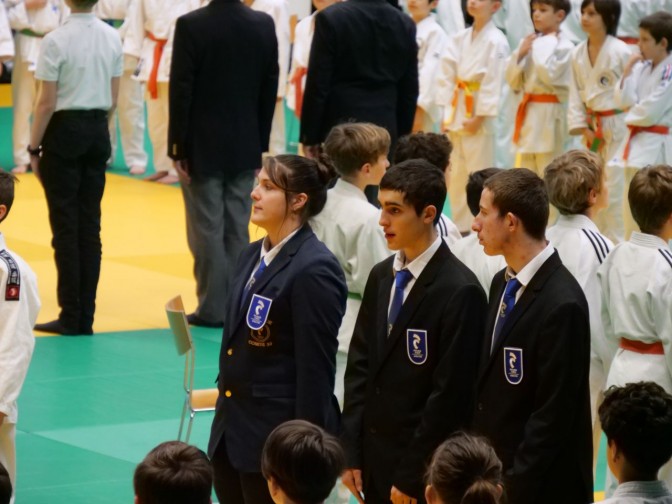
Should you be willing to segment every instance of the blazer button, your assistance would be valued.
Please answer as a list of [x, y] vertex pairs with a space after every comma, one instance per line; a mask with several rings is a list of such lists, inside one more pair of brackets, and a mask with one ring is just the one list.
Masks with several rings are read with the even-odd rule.
[[478, 411], [483, 411], [484, 408], [482, 403], [478, 403], [477, 407]]
[[233, 352], [232, 348], [229, 348], [227, 351], [227, 355], [230, 356], [234, 353]]
[[230, 390], [226, 390], [224, 395], [228, 398], [229, 398], [233, 395], [232, 394]]

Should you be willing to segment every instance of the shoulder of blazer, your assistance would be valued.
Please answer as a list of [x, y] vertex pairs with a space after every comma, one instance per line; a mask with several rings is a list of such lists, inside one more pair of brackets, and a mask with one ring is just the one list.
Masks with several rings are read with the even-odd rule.
[[536, 291], [540, 291], [554, 274], [563, 265], [556, 249], [553, 254], [543, 263], [537, 272], [532, 278], [527, 288], [528, 289]]

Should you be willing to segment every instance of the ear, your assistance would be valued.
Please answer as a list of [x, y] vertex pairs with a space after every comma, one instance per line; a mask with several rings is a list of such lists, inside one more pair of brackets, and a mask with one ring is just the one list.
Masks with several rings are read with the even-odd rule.
[[140, 504], [140, 501], [138, 496], [136, 494], [134, 497], [134, 504]]
[[514, 214], [509, 212], [504, 216], [505, 223], [509, 231], [509, 232], [513, 232], [520, 227], [522, 227], [520, 219]]
[[504, 489], [502, 484], [500, 483], [499, 482], [496, 486], [498, 499], [499, 498], [501, 498], [503, 494]]
[[434, 489], [431, 485], [427, 485], [425, 489], [425, 499], [428, 504], [438, 504], [438, 497]]
[[362, 166], [359, 171], [363, 174], [367, 175], [371, 172], [372, 166], [372, 164], [368, 162], [363, 165]]
[[590, 207], [594, 206], [597, 201], [597, 200], [599, 193], [593, 188], [592, 187], [589, 191], [588, 200], [589, 207]]
[[280, 488], [273, 477], [269, 477], [267, 481], [269, 492], [274, 501], [275, 497], [279, 494]]
[[559, 9], [559, 10], [555, 12], [555, 14], [558, 20], [561, 22], [565, 19], [567, 14], [565, 10], [563, 9]]
[[669, 42], [667, 38], [666, 37], [662, 37], [660, 43], [667, 51], [669, 47]]
[[433, 224], [437, 214], [437, 208], [433, 205], [428, 205], [428, 206], [424, 208], [422, 217], [425, 224]]
[[0, 222], [4, 219], [7, 214], [7, 206], [3, 204], [0, 204]]
[[290, 206], [291, 211], [295, 212], [299, 212], [304, 207], [308, 200], [308, 195], [304, 193], [300, 193], [293, 196]]

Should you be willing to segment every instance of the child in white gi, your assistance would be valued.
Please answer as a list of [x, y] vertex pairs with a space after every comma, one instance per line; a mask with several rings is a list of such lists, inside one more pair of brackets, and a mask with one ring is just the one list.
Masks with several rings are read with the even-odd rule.
[[[472, 231], [469, 235], [452, 245], [451, 250], [456, 257], [463, 263], [476, 275], [486, 294], [489, 298], [490, 287], [495, 274], [507, 266], [503, 256], [497, 255], [492, 256], [485, 254], [483, 247], [479, 242], [478, 234]], [[484, 184], [487, 179], [501, 170], [493, 167], [477, 171], [470, 174], [466, 187], [466, 198], [471, 214], [475, 217], [480, 211], [480, 200]]]
[[639, 39], [639, 24], [642, 19], [660, 10], [665, 10], [664, 2], [660, 0], [620, 0], [621, 8], [621, 14], [618, 26], [617, 35], [619, 39], [634, 47], [637, 46]]
[[[138, 64], [138, 59], [129, 55], [124, 55], [124, 73], [120, 80], [120, 85], [116, 113], [110, 117], [110, 136], [112, 147], [112, 156], [111, 163], [114, 163], [117, 140], [117, 120], [118, 118], [125, 164], [132, 175], [140, 175], [145, 172], [147, 164], [147, 154], [144, 148], [145, 119], [144, 112], [144, 88], [143, 83], [134, 79], [133, 74]], [[124, 24], [131, 0], [100, 0], [95, 6], [94, 11], [99, 18], [118, 29], [122, 41], [128, 24]]]
[[[624, 198], [630, 181], [639, 168], [653, 164], [672, 164], [672, 137], [670, 133], [672, 122], [672, 12], [659, 12], [641, 19], [640, 25], [640, 34], [639, 47], [641, 52], [632, 55], [616, 88], [615, 103], [620, 110], [628, 109], [624, 120], [630, 132], [622, 143], [615, 157], [610, 163], [614, 165], [614, 169], [625, 169]], [[628, 207], [624, 203], [623, 210], [624, 227], [618, 230], [617, 240], [627, 239], [636, 226]]]
[[442, 57], [440, 75], [437, 83], [439, 87], [437, 101], [445, 109], [443, 129], [449, 133], [454, 149], [452, 156], [453, 182], [449, 193], [454, 221], [461, 232], [468, 232], [471, 220], [463, 189], [470, 173], [493, 165], [495, 153], [495, 129], [509, 47], [505, 37], [492, 21], [492, 16], [501, 6], [500, 0], [478, 0], [467, 3], [468, 12], [474, 19], [474, 25], [457, 34], [449, 41]]
[[[444, 134], [419, 132], [401, 137], [396, 144], [394, 156], [394, 165], [412, 159], [424, 159], [443, 171], [447, 189], [450, 189], [451, 164], [450, 159], [453, 147], [450, 141]], [[437, 234], [450, 246], [461, 240], [462, 236], [458, 227], [442, 212], [436, 227]]]
[[0, 1], [0, 78], [6, 69], [1, 63], [14, 58], [15, 52], [14, 41], [12, 35], [11, 28], [8, 21], [7, 14], [4, 4]]
[[12, 134], [14, 167], [13, 173], [24, 173], [30, 169], [30, 159], [27, 149], [30, 138], [30, 118], [35, 103], [36, 93], [36, 84], [34, 76], [35, 67], [43, 36], [58, 27], [68, 15], [68, 9], [63, 0], [5, 0], [10, 27], [15, 31], [15, 44], [16, 56], [12, 76], [13, 128]]
[[447, 35], [450, 37], [465, 29], [465, 23], [461, 0], [441, 0], [435, 8], [437, 19], [437, 21]]
[[442, 114], [442, 109], [436, 101], [437, 88], [435, 84], [438, 74], [440, 58], [448, 38], [434, 16], [430, 12], [437, 7], [437, 0], [408, 0], [407, 7], [411, 16], [416, 24], [416, 39], [418, 46], [418, 65], [419, 93], [413, 131], [419, 131], [434, 132], [439, 130]]
[[153, 161], [156, 174], [148, 179], [165, 184], [172, 184], [178, 182], [177, 174], [168, 155], [168, 100], [169, 76], [172, 52], [172, 38], [175, 23], [178, 17], [205, 4], [205, 0], [135, 0], [130, 4], [123, 47], [124, 54], [138, 59], [138, 65], [134, 72], [135, 79], [146, 84], [147, 122], [148, 131], [153, 150]]
[[609, 389], [599, 410], [600, 419], [608, 441], [607, 458], [608, 466], [618, 479], [619, 485], [612, 497], [602, 502], [606, 504], [672, 504], [672, 494], [664, 481], [660, 481], [657, 476], [658, 470], [672, 455], [672, 397], [657, 384], [647, 381]]
[[563, 263], [580, 284], [588, 301], [591, 333], [590, 395], [593, 426], [593, 468], [597, 459], [601, 430], [597, 417], [597, 409], [601, 401], [609, 367], [617, 348], [615, 344], [605, 338], [601, 316], [601, 291], [596, 271], [613, 247], [613, 243], [601, 234], [594, 221], [597, 213], [607, 205], [608, 189], [606, 184], [604, 162], [597, 154], [583, 150], [572, 150], [556, 158], [545, 170], [544, 177], [551, 204], [560, 211], [560, 215], [555, 225], [547, 229], [546, 237], [557, 250]]
[[[672, 167], [665, 165], [658, 165], [638, 170], [630, 185], [628, 197], [632, 213], [642, 232], [633, 232], [629, 240], [616, 246], [597, 271], [603, 294], [602, 316], [606, 337], [619, 345], [620, 349], [614, 358], [607, 379], [607, 387], [645, 380], [653, 381], [663, 387], [668, 393], [672, 393], [672, 251], [668, 243], [672, 236]], [[672, 466], [667, 463], [661, 476], [668, 484], [672, 483]]]
[[[577, 45], [572, 54], [572, 78], [570, 84], [568, 122], [570, 135], [581, 135], [587, 148], [597, 153], [607, 162], [612, 159], [628, 133], [624, 111], [616, 107], [614, 100], [615, 85], [623, 73], [631, 54], [630, 47], [615, 37], [619, 17], [620, 5], [619, 0], [584, 0], [581, 7], [582, 26], [588, 36], [587, 41]], [[622, 169], [611, 169], [607, 174], [607, 183], [609, 190], [609, 204], [606, 210], [599, 215], [596, 221], [602, 232], [613, 239], [617, 239], [613, 230], [622, 228], [624, 178]]]
[[571, 67], [570, 62], [571, 52], [574, 47], [570, 40], [559, 31], [560, 25], [571, 8], [569, 0], [535, 0], [532, 4], [533, 21], [537, 32], [527, 36], [512, 55], [506, 70], [506, 78], [513, 91], [524, 93], [516, 115], [513, 139], [519, 157], [518, 166], [530, 169], [542, 177], [544, 168], [556, 157], [563, 152], [566, 135], [566, 111], [565, 104], [568, 96]]
[[[6, 248], [4, 237], [0, 232], [0, 463], [7, 469], [14, 489], [16, 489], [16, 446], [15, 441], [17, 417], [17, 399], [25, 379], [34, 348], [34, 337], [32, 329], [40, 308], [36, 277], [32, 270], [17, 254]], [[12, 205], [14, 197], [14, 176], [0, 170], [0, 222], [5, 219]]]
[[567, 15], [561, 26], [561, 30], [572, 43], [576, 45], [586, 40], [586, 33], [582, 30], [581, 15], [581, 10], [582, 0], [570, 0], [571, 8], [571, 12], [567, 14]]

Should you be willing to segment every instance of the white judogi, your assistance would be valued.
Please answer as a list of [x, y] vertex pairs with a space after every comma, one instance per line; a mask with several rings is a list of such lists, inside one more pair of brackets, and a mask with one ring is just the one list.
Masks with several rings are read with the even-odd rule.
[[[442, 56], [438, 81], [437, 102], [445, 111], [443, 128], [448, 130], [453, 144], [452, 163], [452, 180], [449, 191], [454, 220], [460, 231], [469, 231], [472, 218], [467, 206], [464, 188], [471, 172], [493, 166], [494, 160], [496, 118], [498, 113], [503, 84], [504, 72], [509, 49], [506, 39], [491, 20], [481, 31], [474, 36], [473, 28], [469, 28], [450, 39]], [[467, 92], [473, 96], [473, 116], [484, 116], [485, 118], [479, 131], [472, 135], [463, 131], [463, 122], [468, 119], [466, 104]], [[467, 91], [458, 87], [459, 82], [469, 83], [473, 90]], [[457, 89], [456, 107], [451, 106]]]
[[418, 105], [425, 113], [425, 120], [423, 126], [423, 131], [430, 132], [435, 132], [439, 130], [443, 109], [437, 102], [437, 90], [436, 81], [439, 73], [440, 59], [448, 38], [432, 14], [416, 24], [416, 39], [418, 47], [418, 66], [419, 88]]
[[601, 289], [597, 274], [597, 270], [614, 246], [610, 240], [601, 234], [593, 221], [585, 215], [560, 215], [555, 225], [547, 229], [546, 237], [557, 250], [563, 263], [581, 285], [588, 303], [591, 335], [590, 391], [593, 428], [593, 458], [594, 464], [597, 458], [601, 433], [597, 410], [602, 401], [609, 367], [617, 349], [617, 344], [606, 338], [601, 318], [602, 308]]
[[[295, 77], [299, 72], [304, 73], [308, 66], [310, 52], [314, 30], [314, 21], [316, 12], [304, 18], [295, 26], [294, 42], [292, 50], [292, 57], [289, 71], [289, 75], [286, 98], [287, 107], [291, 110], [296, 110], [296, 86]], [[301, 95], [305, 89], [306, 74], [300, 79]]]
[[12, 78], [13, 124], [13, 154], [15, 166], [28, 165], [30, 160], [27, 148], [30, 138], [30, 119], [36, 97], [36, 84], [34, 73], [43, 35], [57, 28], [68, 16], [69, 10], [63, 0], [48, 0], [45, 6], [39, 9], [31, 10], [26, 9], [24, 0], [4, 0], [9, 22], [12, 29], [16, 31], [15, 38], [15, 50], [16, 54]]
[[13, 58], [15, 54], [15, 47], [10, 25], [7, 16], [6, 8], [2, 2], [0, 2], [0, 60], [4, 60]]
[[[151, 98], [149, 88], [146, 93], [147, 111], [147, 124], [154, 155], [154, 165], [157, 172], [166, 172], [172, 175], [177, 175], [167, 154], [168, 102], [168, 86], [172, 52], [174, 26], [178, 17], [206, 4], [206, 0], [136, 0], [130, 3], [127, 18], [127, 25], [124, 40], [124, 54], [137, 58], [138, 64], [133, 74], [134, 78], [143, 83], [149, 83], [153, 65], [158, 64], [157, 82], [158, 98]], [[157, 43], [149, 34], [156, 40], [167, 40], [158, 62], [154, 62], [154, 54]]]
[[[623, 72], [631, 53], [631, 49], [627, 44], [608, 34], [594, 64], [589, 59], [587, 42], [580, 43], [572, 52], [572, 76], [570, 87], [568, 121], [570, 134], [578, 135], [585, 128], [590, 126], [595, 132], [600, 124], [604, 140], [596, 152], [608, 163], [613, 157], [629, 133], [625, 123], [625, 113], [604, 117], [590, 119], [587, 114], [587, 110], [603, 112], [618, 109], [614, 97], [615, 87]], [[597, 216], [596, 221], [603, 233], [615, 240], [622, 239], [623, 219], [624, 172], [622, 168], [616, 168], [608, 165], [607, 184], [609, 192], [609, 206]]]
[[346, 309], [338, 335], [339, 345], [337, 356], [337, 365], [335, 394], [341, 405], [343, 404], [344, 385], [343, 381], [347, 359], [347, 354], [358, 313], [360, 308], [366, 282], [373, 266], [392, 254], [388, 248], [381, 226], [379, 225], [380, 211], [368, 202], [363, 192], [351, 183], [339, 179], [327, 193], [327, 201], [323, 210], [316, 216], [311, 219], [310, 224], [318, 238], [323, 242], [336, 257], [343, 269], [349, 294], [346, 305]]
[[449, 247], [456, 243], [458, 241], [462, 239], [462, 236], [459, 230], [452, 220], [445, 215], [441, 213], [439, 221], [436, 226], [436, 229], [439, 236], [441, 236]]
[[472, 233], [453, 244], [450, 248], [451, 252], [475, 274], [488, 297], [489, 297], [490, 288], [494, 275], [506, 267], [506, 263], [503, 256], [499, 255], [495, 256], [489, 256], [483, 251], [483, 247], [480, 245], [477, 234], [472, 232]]
[[626, 38], [639, 39], [639, 23], [643, 17], [650, 15], [663, 8], [661, 0], [620, 0], [621, 10], [617, 32], [618, 38]]
[[272, 122], [269, 149], [271, 156], [286, 153], [286, 142], [283, 98], [286, 92], [290, 47], [290, 31], [288, 6], [286, 0], [254, 0], [251, 6], [252, 9], [269, 14], [274, 19], [276, 35], [278, 42], [279, 74], [277, 100]]
[[[147, 154], [144, 149], [144, 133], [145, 129], [144, 106], [144, 88], [143, 83], [132, 78], [134, 72], [138, 65], [138, 59], [127, 54], [124, 57], [124, 72], [120, 80], [117, 106], [114, 116], [110, 117], [110, 136], [112, 147], [112, 158], [110, 162], [114, 162], [117, 139], [117, 118], [118, 120], [125, 163], [127, 167], [147, 167]], [[94, 13], [102, 20], [108, 21], [125, 22], [118, 29], [122, 41], [128, 24], [125, 20], [131, 0], [101, 0], [94, 6]]]
[[664, 481], [633, 481], [620, 484], [610, 499], [603, 500], [601, 504], [672, 504], [672, 495]]
[[[650, 61], [636, 63], [630, 76], [625, 79], [621, 78], [615, 90], [615, 103], [619, 109], [629, 109], [625, 116], [625, 122], [628, 127], [642, 127], [657, 126], [672, 127], [672, 55], [669, 55], [653, 69]], [[663, 164], [672, 164], [672, 135], [647, 132], [641, 132], [633, 136], [629, 134], [622, 143], [615, 156], [610, 162], [615, 168], [625, 169], [623, 217], [625, 225], [619, 231], [622, 237], [627, 238], [632, 230], [636, 230], [637, 226], [632, 217], [627, 204], [627, 190], [636, 170], [648, 165]], [[623, 159], [629, 140], [630, 146], [628, 160]]]
[[536, 171], [543, 178], [543, 170], [552, 160], [563, 152], [566, 135], [566, 104], [568, 97], [571, 74], [571, 54], [574, 46], [562, 33], [536, 37], [529, 53], [518, 63], [519, 45], [510, 58], [506, 70], [506, 79], [513, 91], [527, 95], [555, 95], [560, 103], [527, 103], [519, 141], [516, 150], [521, 155], [520, 166]]
[[14, 489], [16, 489], [16, 451], [15, 442], [16, 424], [18, 419], [17, 400], [23, 384], [33, 352], [35, 342], [32, 329], [36, 321], [40, 307], [36, 276], [22, 258], [6, 248], [4, 237], [0, 233], [0, 250], [9, 254], [18, 268], [20, 275], [20, 289], [18, 301], [6, 300], [6, 290], [8, 283], [10, 268], [0, 257], [0, 411], [7, 416], [0, 423], [0, 461], [7, 469]]
[[525, 0], [511, 0], [502, 2], [499, 10], [493, 15], [492, 19], [496, 26], [504, 33], [511, 48], [517, 47], [523, 38], [535, 31], [531, 16], [530, 2]]
[[444, 31], [449, 37], [454, 35], [465, 29], [464, 16], [461, 0], [441, 0], [438, 4], [436, 10], [437, 21]]
[[587, 36], [581, 27], [581, 6], [582, 0], [570, 0], [571, 10], [561, 25], [561, 30], [570, 41], [575, 45], [585, 41]]

